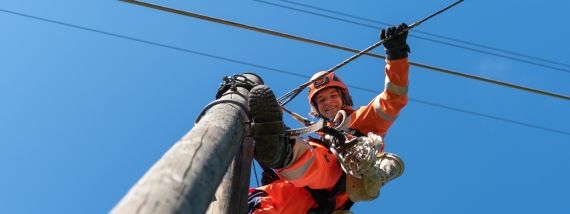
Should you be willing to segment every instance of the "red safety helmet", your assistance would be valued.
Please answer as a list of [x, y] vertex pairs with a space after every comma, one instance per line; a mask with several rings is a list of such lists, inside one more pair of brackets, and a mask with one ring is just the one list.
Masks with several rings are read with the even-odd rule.
[[[314, 116], [320, 116], [320, 113], [318, 111], [317, 106], [313, 99], [316, 95], [316, 94], [325, 89], [331, 87], [335, 87], [339, 92], [342, 98], [343, 102], [343, 107], [348, 106], [352, 106], [353, 104], [352, 100], [347, 87], [338, 76], [331, 72], [320, 78], [309, 85], [309, 89], [308, 98], [309, 102], [311, 105], [311, 114]], [[310, 82], [316, 79], [320, 76], [327, 72], [325, 71], [319, 71], [311, 77]]]

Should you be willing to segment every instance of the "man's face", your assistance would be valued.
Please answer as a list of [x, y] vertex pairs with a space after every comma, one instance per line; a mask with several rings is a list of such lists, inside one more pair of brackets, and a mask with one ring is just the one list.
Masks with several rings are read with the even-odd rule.
[[323, 90], [316, 94], [315, 99], [315, 100], [319, 113], [327, 118], [332, 119], [333, 119], [337, 112], [342, 109], [343, 103], [342, 98], [337, 89], [332, 87]]

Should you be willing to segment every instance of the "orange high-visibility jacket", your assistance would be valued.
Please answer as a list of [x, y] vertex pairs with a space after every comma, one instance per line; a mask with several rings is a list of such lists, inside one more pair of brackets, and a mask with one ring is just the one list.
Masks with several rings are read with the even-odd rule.
[[[316, 206], [316, 202], [312, 199], [310, 193], [304, 187], [329, 190], [333, 188], [341, 176], [343, 172], [335, 156], [324, 146], [315, 142], [303, 143], [299, 138], [293, 146], [293, 157], [291, 162], [283, 168], [276, 170], [281, 179], [259, 189], [268, 193], [268, 197], [262, 199], [261, 208], [254, 213], [305, 213]], [[365, 134], [372, 132], [383, 137], [398, 115], [400, 111], [407, 103], [408, 99], [407, 95], [409, 67], [408, 58], [394, 60], [388, 60], [385, 68], [386, 78], [384, 91], [376, 97], [367, 105], [354, 110], [346, 119], [348, 127], [340, 127], [346, 129], [353, 129]], [[336, 209], [341, 208], [348, 200], [348, 194], [344, 193], [336, 197]]]

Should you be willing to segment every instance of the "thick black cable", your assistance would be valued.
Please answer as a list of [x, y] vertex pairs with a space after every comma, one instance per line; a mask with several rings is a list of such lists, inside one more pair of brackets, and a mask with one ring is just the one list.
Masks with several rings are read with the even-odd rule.
[[[472, 51], [503, 58], [547, 68], [564, 72], [570, 73], [570, 69], [565, 69], [545, 64], [547, 63], [570, 68], [570, 65], [534, 56], [532, 56], [494, 47], [454, 38], [418, 30], [414, 30], [414, 34], [408, 36], [415, 38], [454, 47]], [[374, 29], [379, 29], [383, 26], [377, 26], [323, 14], [270, 2], [262, 0], [253, 0], [253, 1], [273, 6], [322, 17], [347, 23]], [[343, 16], [359, 20], [373, 23], [385, 26], [393, 26], [393, 24], [378, 21], [337, 11], [322, 8], [302, 3], [286, 0], [275, 0], [278, 1], [285, 2], [291, 4], [316, 10]], [[455, 42], [465, 44], [484, 49], [486, 49], [511, 55], [522, 58], [518, 58], [502, 54], [495, 53], [470, 47], [465, 46], [420, 36], [416, 35], [417, 33]], [[543, 63], [538, 63], [537, 61], [545, 62]]]
[[[272, 35], [295, 40], [328, 47], [355, 53], [359, 53], [361, 51], [350, 48], [305, 38], [288, 34], [286, 34], [270, 30], [254, 27], [238, 23], [216, 18], [211, 17], [190, 12], [166, 7], [144, 2], [132, 0], [120, 0], [122, 1], [164, 11], [201, 19], [218, 23], [251, 30], [258, 32]], [[500, 85], [511, 88], [524, 90], [530, 92], [567, 100], [570, 100], [570, 96], [567, 96], [559, 94], [511, 84], [476, 76], [428, 65], [413, 62], [409, 62], [411, 65], [435, 71], [471, 79]], [[378, 58], [384, 59], [387, 57], [369, 52], [364, 54]]]
[[[273, 68], [266, 66], [256, 64], [214, 55], [210, 54], [177, 47], [132, 37], [103, 31], [85, 27], [76, 25], [53, 20], [39, 17], [16, 12], [0, 9], [0, 11], [11, 14], [33, 19], [50, 23], [92, 32], [114, 37], [133, 41], [155, 46], [174, 50], [197, 55], [211, 58], [234, 63], [258, 68], [270, 71], [281, 73], [306, 79], [310, 78], [310, 76], [305, 75]], [[441, 104], [437, 104], [417, 99], [409, 98], [410, 102], [416, 102], [431, 106], [478, 116], [505, 122], [542, 130], [570, 136], [570, 132], [568, 132], [521, 122], [513, 120], [490, 115], [470, 111], [448, 106]], [[348, 85], [348, 86], [357, 90], [365, 91], [375, 93], [379, 93], [371, 89], [368, 89], [352, 85]]]

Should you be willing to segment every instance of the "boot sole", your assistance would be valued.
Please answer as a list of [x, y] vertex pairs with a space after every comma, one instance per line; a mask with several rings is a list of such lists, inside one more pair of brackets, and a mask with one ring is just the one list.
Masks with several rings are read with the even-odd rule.
[[284, 132], [285, 131], [281, 109], [272, 90], [268, 86], [262, 85], [258, 85], [251, 89], [249, 95], [249, 100], [248, 100], [253, 122], [254, 140], [256, 141], [254, 154], [257, 160], [261, 163], [272, 168], [279, 168], [283, 166], [287, 155], [287, 145], [285, 141]]
[[[270, 88], [264, 85], [258, 85], [250, 90], [249, 99], [250, 111], [253, 120], [257, 123], [271, 122], [282, 121], [282, 113], [279, 105], [274, 94]], [[283, 134], [281, 133], [275, 133], [278, 134]]]

